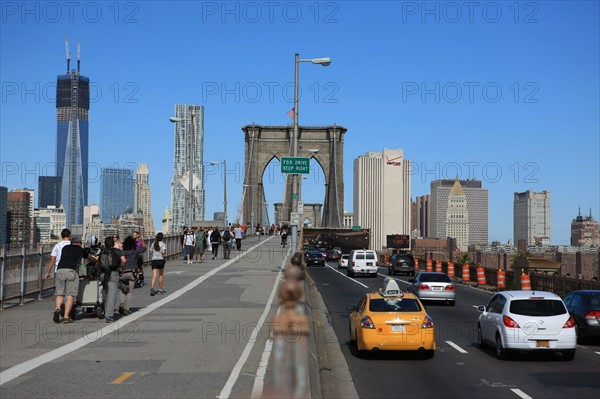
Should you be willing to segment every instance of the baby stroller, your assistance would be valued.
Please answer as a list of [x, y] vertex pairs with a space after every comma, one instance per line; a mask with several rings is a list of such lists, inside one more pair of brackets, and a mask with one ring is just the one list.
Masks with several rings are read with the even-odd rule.
[[145, 285], [144, 281], [143, 262], [143, 255], [139, 255], [137, 259], [137, 268], [135, 272], [134, 273], [135, 280], [134, 284], [134, 288], [140, 288], [144, 286]]

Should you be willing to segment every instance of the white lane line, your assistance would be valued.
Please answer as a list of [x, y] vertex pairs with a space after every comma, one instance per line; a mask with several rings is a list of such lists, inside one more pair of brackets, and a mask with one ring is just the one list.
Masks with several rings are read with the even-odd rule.
[[279, 280], [284, 267], [287, 262], [287, 256], [283, 261], [274, 284], [269, 298], [262, 314], [258, 321], [256, 326], [253, 330], [251, 335], [245, 348], [233, 369], [225, 385], [217, 397], [221, 399], [226, 399], [230, 397], [233, 388], [239, 377], [242, 368], [246, 362], [254, 345], [256, 344], [258, 334], [263, 326], [266, 318], [271, 309], [272, 304], [279, 285]]
[[514, 388], [516, 389], [511, 389], [511, 391], [515, 393], [517, 395], [523, 399], [533, 399], [532, 397], [526, 394], [522, 391], [519, 389], [518, 389]]
[[350, 277], [343, 273], [328, 265], [326, 265], [327, 267], [343, 276], [356, 283], [364, 287], [365, 288], [369, 288], [368, 286]]
[[598, 351], [594, 352], [596, 354], [600, 355], [600, 352], [596, 352]]
[[251, 248], [220, 266], [212, 270], [178, 290], [158, 301], [115, 322], [110, 324], [106, 327], [91, 333], [70, 343], [53, 350], [17, 365], [0, 373], [0, 386], [36, 368], [77, 350], [95, 341], [116, 331], [159, 308], [177, 299], [203, 282], [210, 277], [229, 266], [239, 258], [268, 242], [269, 238]]
[[265, 344], [265, 348], [260, 361], [259, 366], [257, 370], [251, 395], [251, 398], [261, 398], [262, 396], [264, 384], [264, 380], [268, 366], [270, 356], [272, 351], [273, 343], [273, 339], [274, 338], [270, 337]]
[[468, 353], [468, 352], [456, 344], [451, 341], [445, 341], [446, 343], [458, 351], [458, 352], [463, 353]]

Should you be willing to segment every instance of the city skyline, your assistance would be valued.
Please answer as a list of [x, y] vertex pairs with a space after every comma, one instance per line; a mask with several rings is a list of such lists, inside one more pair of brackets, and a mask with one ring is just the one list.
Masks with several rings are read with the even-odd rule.
[[[165, 7], [163, 2], [136, 3], [136, 10], [100, 4], [100, 17], [64, 11], [59, 18], [29, 14], [5, 15], [1, 26], [2, 114], [0, 142], [1, 184], [9, 188], [37, 187], [38, 176], [49, 176], [55, 172], [56, 98], [56, 72], [65, 69], [64, 34], [81, 39], [85, 73], [90, 80], [89, 194], [87, 203], [99, 202], [99, 172], [101, 167], [135, 168], [145, 162], [151, 168], [152, 208], [156, 229], [170, 201], [173, 153], [173, 127], [168, 120], [175, 104], [199, 104], [205, 108], [204, 158], [208, 161], [228, 159], [228, 215], [236, 215], [242, 196], [244, 142], [241, 127], [250, 123], [273, 125], [291, 123], [287, 113], [292, 108], [293, 54], [297, 51], [303, 57], [332, 57], [329, 68], [304, 68], [301, 73], [300, 125], [341, 125], [346, 126], [344, 180], [352, 176], [352, 160], [366, 151], [401, 147], [412, 162], [412, 199], [428, 193], [431, 180], [480, 178], [489, 192], [489, 241], [507, 242], [513, 235], [513, 192], [552, 191], [552, 244], [570, 243], [570, 224], [579, 206], [599, 213], [598, 97], [599, 51], [598, 3], [541, 2], [535, 16], [521, 8], [518, 15], [501, 2], [501, 20], [494, 21], [478, 12], [470, 19], [466, 9], [457, 22], [446, 17], [408, 12], [401, 2], [376, 4], [359, 2], [321, 3], [317, 10], [304, 3], [288, 3], [301, 9], [301, 17], [263, 10], [260, 19], [252, 18], [239, 7], [238, 15], [227, 14], [217, 5], [216, 15], [197, 3], [179, 3]], [[222, 209], [222, 175], [219, 166], [205, 165], [206, 216]], [[271, 163], [265, 176], [265, 192], [270, 211], [282, 200], [284, 184], [276, 162]], [[303, 183], [303, 199], [308, 203], [322, 203], [325, 194], [323, 174], [317, 167]], [[219, 38], [192, 45], [180, 38], [208, 35]], [[352, 210], [353, 184], [345, 184], [346, 210]], [[356, 32], [356, 25], [364, 25], [368, 34]]]

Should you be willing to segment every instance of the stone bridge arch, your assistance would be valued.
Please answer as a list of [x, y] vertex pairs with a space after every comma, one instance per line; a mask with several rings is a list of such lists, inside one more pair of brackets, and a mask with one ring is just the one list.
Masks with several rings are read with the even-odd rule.
[[[334, 125], [332, 126], [299, 126], [298, 135], [298, 157], [314, 157], [322, 169], [325, 177], [325, 194], [322, 217], [320, 225], [324, 227], [343, 227], [344, 197], [343, 162], [343, 145], [346, 128]], [[242, 127], [245, 137], [245, 164], [243, 206], [243, 222], [263, 225], [261, 206], [263, 202], [264, 190], [262, 179], [266, 168], [274, 157], [281, 161], [281, 157], [290, 155], [290, 139], [293, 133], [293, 125], [283, 126], [265, 126], [252, 124]], [[291, 209], [291, 179], [286, 179], [283, 201], [279, 215], [282, 220], [289, 221]], [[308, 150], [319, 150], [315, 155]]]

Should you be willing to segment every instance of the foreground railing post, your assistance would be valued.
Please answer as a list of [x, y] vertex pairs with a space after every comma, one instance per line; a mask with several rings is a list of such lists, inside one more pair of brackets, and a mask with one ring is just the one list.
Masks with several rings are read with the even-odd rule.
[[20, 305], [24, 305], [25, 285], [25, 281], [26, 259], [26, 249], [24, 245], [22, 248], [22, 258], [20, 274]]
[[273, 321], [274, 345], [274, 386], [272, 392], [266, 392], [267, 397], [305, 398], [309, 397], [308, 368], [308, 345], [309, 321], [305, 311], [305, 300], [304, 285], [305, 273], [301, 253], [296, 253], [292, 258], [291, 263], [287, 265], [284, 271], [285, 281], [279, 286], [279, 293], [280, 309]]
[[43, 272], [43, 247], [41, 244], [39, 247], [39, 251], [38, 272], [38, 300], [42, 300], [42, 291], [43, 277], [44, 279]]
[[4, 305], [4, 284], [5, 264], [5, 250], [4, 248], [0, 248], [0, 310], [3, 309]]

